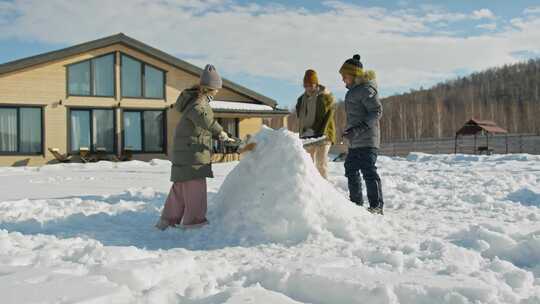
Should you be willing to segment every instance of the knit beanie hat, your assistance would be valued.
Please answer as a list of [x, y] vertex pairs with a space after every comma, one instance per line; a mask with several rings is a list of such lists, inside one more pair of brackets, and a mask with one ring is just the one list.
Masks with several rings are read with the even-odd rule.
[[341, 75], [342, 74], [350, 75], [355, 77], [360, 76], [363, 74], [363, 65], [360, 60], [361, 59], [360, 55], [356, 54], [351, 58], [346, 60], [342, 66], [339, 71]]
[[316, 71], [309, 69], [310, 70], [306, 70], [303, 82], [304, 82], [304, 85], [318, 85], [319, 83], [318, 77]]
[[221, 89], [222, 87], [222, 80], [218, 73], [213, 65], [207, 64], [209, 65], [206, 65], [202, 74], [201, 73], [200, 81], [200, 85], [206, 87], [208, 87], [214, 89]]

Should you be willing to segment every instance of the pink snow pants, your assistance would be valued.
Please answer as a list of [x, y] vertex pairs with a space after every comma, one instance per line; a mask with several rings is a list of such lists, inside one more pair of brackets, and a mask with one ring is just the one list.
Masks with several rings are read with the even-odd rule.
[[174, 182], [171, 188], [162, 212], [161, 218], [169, 222], [170, 225], [175, 225], [179, 224], [188, 225], [195, 225], [206, 221], [207, 203], [207, 189], [206, 180], [204, 177], [203, 179], [199, 179], [182, 182]]

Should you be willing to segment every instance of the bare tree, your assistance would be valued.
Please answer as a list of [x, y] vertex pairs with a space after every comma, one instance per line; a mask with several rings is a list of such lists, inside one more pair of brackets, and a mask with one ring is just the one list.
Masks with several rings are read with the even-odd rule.
[[383, 141], [414, 139], [430, 137], [438, 138], [453, 136], [458, 128], [466, 121], [471, 118], [493, 120], [504, 128], [514, 133], [540, 133], [540, 123], [538, 118], [540, 114], [540, 59], [535, 59], [527, 62], [502, 66], [444, 82], [436, 85], [429, 89], [412, 90], [408, 93], [393, 96], [383, 99], [382, 137]]

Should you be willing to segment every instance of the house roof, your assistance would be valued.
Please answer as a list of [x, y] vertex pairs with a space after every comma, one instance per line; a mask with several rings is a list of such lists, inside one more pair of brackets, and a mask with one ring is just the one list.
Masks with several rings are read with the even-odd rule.
[[281, 117], [289, 115], [291, 113], [287, 110], [279, 109], [277, 109], [270, 111], [245, 110], [238, 110], [218, 109], [214, 109], [213, 111], [214, 113], [225, 114], [234, 114], [236, 118], [237, 117], [251, 117], [255, 116], [260, 117]]
[[248, 103], [238, 102], [224, 101], [214, 100], [209, 103], [211, 107], [215, 113], [224, 113], [247, 114], [269, 116], [285, 116], [291, 113], [285, 109], [273, 108], [267, 105]]
[[214, 110], [234, 110], [257, 111], [271, 111], [275, 110], [271, 106], [258, 104], [238, 102], [224, 101], [213, 100], [210, 103], [211, 108]]
[[463, 127], [456, 132], [456, 135], [474, 135], [479, 133], [483, 131], [494, 134], [499, 133], [508, 133], [508, 131], [498, 126], [495, 122], [487, 120], [479, 120], [473, 118], [466, 123]]
[[[114, 35], [87, 42], [62, 49], [41, 54], [1, 64], [0, 65], [0, 75], [41, 64], [61, 59], [88, 51], [105, 47], [115, 44], [122, 44], [176, 67], [199, 77], [203, 70], [196, 66], [144, 43], [128, 36], [122, 33], [119, 33]], [[277, 102], [272, 99], [226, 79], [223, 79], [223, 86], [245, 96], [260, 102], [273, 108], [277, 107]]]

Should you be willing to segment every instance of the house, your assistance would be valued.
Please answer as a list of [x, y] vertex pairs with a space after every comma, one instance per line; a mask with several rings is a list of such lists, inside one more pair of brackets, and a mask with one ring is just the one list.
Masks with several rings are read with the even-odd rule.
[[[0, 166], [21, 164], [36, 165], [54, 162], [54, 158], [49, 149], [53, 149], [63, 154], [79, 155], [81, 151], [120, 156], [126, 151], [133, 155], [133, 159], [144, 160], [155, 158], [166, 158], [171, 152], [174, 129], [181, 115], [172, 107], [181, 91], [197, 83], [202, 69], [121, 33], [115, 35], [46, 53], [6, 63], [0, 65]], [[276, 101], [224, 78], [222, 89], [211, 104], [220, 122], [231, 135], [241, 138], [257, 132], [261, 128], [264, 118], [285, 118], [289, 111], [277, 108]], [[225, 152], [216, 143], [216, 151]], [[216, 157], [225, 159], [223, 154]]]

